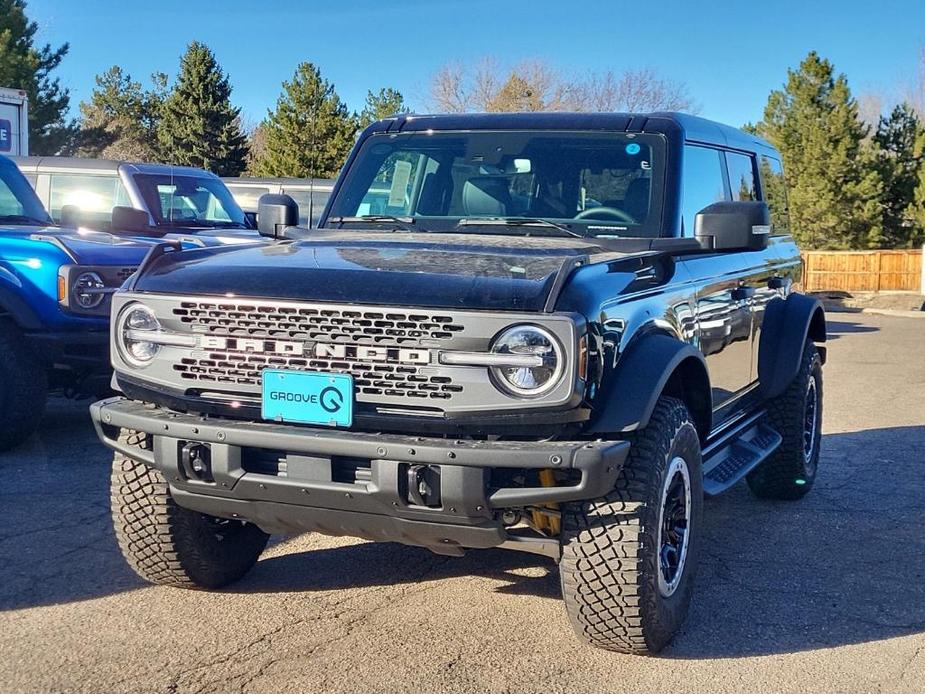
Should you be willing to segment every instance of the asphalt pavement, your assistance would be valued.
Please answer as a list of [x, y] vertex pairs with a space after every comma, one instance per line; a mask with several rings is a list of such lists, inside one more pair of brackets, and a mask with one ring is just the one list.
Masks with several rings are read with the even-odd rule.
[[558, 572], [550, 560], [491, 549], [452, 559], [409, 547], [311, 535], [277, 539], [246, 579], [226, 591], [211, 593], [147, 586], [122, 562], [110, 526], [108, 500], [109, 453], [97, 442], [84, 403], [52, 402], [40, 434], [0, 459], [0, 691], [151, 692], [673, 692], [924, 692], [925, 680], [925, 319], [832, 313], [825, 381], [824, 441], [818, 483], [806, 499], [793, 503], [760, 502], [742, 484], [706, 505], [706, 542], [692, 609], [684, 630], [659, 658], [617, 655], [581, 645], [571, 632], [559, 595]]

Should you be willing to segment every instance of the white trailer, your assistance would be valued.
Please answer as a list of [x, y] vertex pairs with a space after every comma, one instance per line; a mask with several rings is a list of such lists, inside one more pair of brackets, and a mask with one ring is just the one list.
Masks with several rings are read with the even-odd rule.
[[28, 98], [25, 91], [0, 87], [0, 155], [15, 156], [25, 156], [29, 155], [28, 144]]

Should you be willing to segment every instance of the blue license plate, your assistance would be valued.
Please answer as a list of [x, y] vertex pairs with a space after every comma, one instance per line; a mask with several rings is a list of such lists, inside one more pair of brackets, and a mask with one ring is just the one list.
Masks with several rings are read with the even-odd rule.
[[278, 421], [329, 426], [348, 427], [352, 425], [354, 391], [352, 375], [284, 370], [264, 370], [262, 378], [262, 415], [264, 419]]

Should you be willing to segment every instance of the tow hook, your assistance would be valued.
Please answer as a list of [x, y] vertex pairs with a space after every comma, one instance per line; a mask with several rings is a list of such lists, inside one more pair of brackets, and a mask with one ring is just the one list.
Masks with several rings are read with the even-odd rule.
[[440, 472], [438, 467], [426, 465], [408, 465], [406, 474], [407, 490], [407, 501], [413, 505], [435, 508], [440, 506], [441, 502], [440, 487]]
[[214, 482], [211, 465], [211, 451], [208, 445], [200, 443], [188, 442], [181, 447], [180, 464], [187, 479], [210, 483]]

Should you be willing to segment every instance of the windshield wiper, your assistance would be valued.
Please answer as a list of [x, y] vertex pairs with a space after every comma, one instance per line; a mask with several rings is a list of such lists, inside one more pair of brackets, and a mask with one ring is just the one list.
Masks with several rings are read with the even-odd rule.
[[0, 215], [0, 223], [32, 225], [47, 226], [52, 226], [53, 222], [48, 219], [43, 219], [26, 215]]
[[216, 229], [233, 228], [246, 229], [248, 228], [244, 223], [207, 220], [191, 219], [188, 220], [178, 219], [166, 220], [158, 223], [159, 226], [174, 228], [203, 228]]
[[412, 232], [420, 230], [413, 226], [416, 221], [414, 217], [379, 214], [371, 214], [359, 216], [338, 216], [329, 218], [327, 222], [337, 224], [340, 229], [346, 223], [392, 223], [398, 226], [399, 229]]
[[518, 217], [514, 218], [466, 218], [462, 219], [458, 222], [457, 226], [461, 227], [466, 226], [497, 226], [520, 227], [531, 227], [544, 228], [561, 232], [561, 235], [579, 238], [585, 238], [584, 235], [573, 230], [567, 225], [540, 218], [529, 218]]

